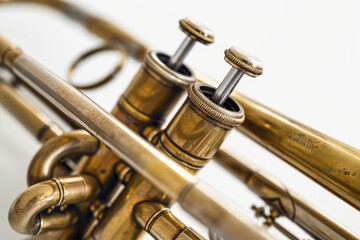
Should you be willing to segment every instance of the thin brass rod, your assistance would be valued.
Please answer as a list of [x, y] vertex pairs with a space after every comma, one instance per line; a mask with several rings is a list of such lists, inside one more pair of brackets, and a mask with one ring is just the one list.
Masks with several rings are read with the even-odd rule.
[[15, 116], [17, 120], [21, 122], [24, 127], [36, 137], [39, 141], [44, 142], [48, 140], [53, 137], [59, 136], [64, 132], [57, 125], [52, 122], [41, 112], [32, 105], [15, 91], [9, 84], [4, 81], [0, 79], [0, 103], [11, 113]]
[[[57, 125], [53, 122], [44, 114], [28, 101], [26, 100], [19, 94], [6, 82], [0, 78], [0, 103], [31, 133], [41, 142], [45, 144], [52, 139], [60, 136], [63, 134], [63, 130]], [[51, 171], [46, 172], [52, 175], [46, 175], [48, 180], [49, 179], [54, 176], [63, 176], [69, 173], [69, 169], [71, 169], [70, 160], [67, 160], [58, 165], [51, 165]], [[38, 172], [45, 168], [50, 166], [42, 161], [45, 159], [37, 159], [36, 167], [29, 167], [29, 172]], [[28, 181], [28, 183], [33, 184], [33, 181]]]

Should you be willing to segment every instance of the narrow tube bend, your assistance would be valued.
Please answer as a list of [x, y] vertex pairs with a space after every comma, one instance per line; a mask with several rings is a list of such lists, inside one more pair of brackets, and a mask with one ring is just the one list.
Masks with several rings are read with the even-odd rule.
[[92, 199], [97, 195], [99, 188], [97, 180], [93, 177], [89, 175], [81, 175], [69, 177], [56, 178], [35, 184], [18, 196], [10, 208], [8, 217], [11, 227], [17, 232], [23, 234], [29, 234], [34, 235], [42, 232], [42, 226], [46, 226], [50, 225], [43, 221], [51, 221], [51, 216], [46, 218], [41, 219], [40, 213], [46, 209], [62, 205], [78, 203]]
[[75, 156], [80, 155], [89, 155], [95, 153], [98, 149], [99, 145], [99, 141], [94, 137], [89, 134], [83, 130], [75, 130], [57, 137], [55, 137], [46, 142], [37, 153], [32, 160], [29, 167], [28, 172], [27, 179], [29, 187], [30, 186], [36, 183], [44, 181], [52, 178], [54, 173], [56, 165], [66, 158]]

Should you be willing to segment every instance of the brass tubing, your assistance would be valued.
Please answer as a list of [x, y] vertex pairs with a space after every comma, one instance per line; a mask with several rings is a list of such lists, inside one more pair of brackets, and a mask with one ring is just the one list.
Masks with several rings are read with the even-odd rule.
[[[16, 231], [23, 234], [30, 234], [34, 235], [43, 231], [41, 226], [48, 226], [48, 223], [44, 223], [45, 219], [58, 222], [60, 220], [51, 220], [50, 216], [43, 219], [40, 213], [45, 210], [52, 207], [83, 202], [83, 201], [87, 201], [95, 197], [99, 190], [97, 181], [94, 177], [87, 175], [76, 176], [57, 178], [38, 183], [30, 187], [16, 198], [9, 210], [9, 222], [12, 228]], [[64, 217], [69, 219], [69, 216], [64, 215]], [[50, 226], [46, 228], [49, 230]], [[64, 224], [58, 224], [62, 226]]]
[[19, 3], [34, 4], [38, 4], [49, 7], [62, 13], [66, 16], [74, 20], [82, 25], [89, 31], [102, 39], [106, 41], [110, 41], [115, 42], [122, 44], [130, 55], [139, 61], [142, 61], [146, 53], [150, 48], [133, 36], [112, 23], [102, 18], [96, 16], [84, 10], [79, 8], [73, 4], [68, 1], [54, 0], [48, 1], [50, 0], [0, 0], [0, 4], [9, 3]]
[[[178, 72], [169, 69], [165, 64], [170, 57], [157, 51], [149, 51], [146, 55], [141, 67], [131, 83], [120, 98], [116, 107], [111, 113], [116, 119], [143, 137], [155, 128], [160, 128], [169, 113], [185, 93], [187, 86], [195, 81], [191, 71], [186, 66], [182, 65]], [[134, 207], [137, 203], [145, 201], [157, 201], [162, 202], [165, 206], [169, 204], [170, 200], [166, 193], [159, 190], [140, 175], [134, 173], [130, 181], [115, 202], [110, 211], [106, 212], [96, 228], [92, 233], [93, 239], [123, 239], [121, 238], [135, 239], [139, 238], [143, 233], [142, 229], [137, 225], [132, 216]], [[117, 225], [115, 230], [113, 225]]]
[[233, 174], [251, 190], [261, 198], [269, 205], [282, 215], [288, 218], [317, 239], [342, 239], [347, 240], [360, 238], [347, 229], [307, 203], [298, 196], [288, 191], [283, 184], [272, 177], [260, 171], [256, 170], [255, 166], [250, 166], [242, 160], [231, 155], [222, 150], [219, 150], [214, 159], [222, 166], [228, 170]]
[[325, 188], [360, 211], [360, 151], [343, 143], [299, 123], [276, 112], [239, 94], [234, 94], [233, 98], [238, 101], [244, 108], [247, 114], [246, 119], [243, 124], [236, 129], [255, 141], [321, 185]]
[[[307, 176], [358, 210], [360, 210], [360, 151], [339, 141], [308, 127], [301, 124], [234, 91], [232, 95], [234, 100], [238, 101], [245, 110], [246, 116], [244, 123], [236, 129], [241, 132], [300, 171]], [[197, 71], [196, 75], [198, 80], [214, 85], [216, 82], [209, 77]]]
[[43, 114], [37, 109], [20, 96], [11, 86], [4, 81], [0, 79], [0, 103], [21, 122], [23, 126], [36, 137], [39, 141], [44, 142], [48, 140], [53, 137], [60, 136], [63, 132], [58, 126], [53, 123]]
[[[216, 232], [225, 239], [232, 239], [239, 236], [243, 239], [272, 239], [271, 235], [266, 232], [264, 228], [260, 228], [257, 223], [251, 220], [251, 216], [247, 215], [243, 210], [238, 208], [232, 203], [222, 198], [221, 195], [202, 182], [198, 182], [184, 191], [178, 200], [184, 210], [188, 211], [190, 213], [209, 228]], [[222, 202], [222, 208], [218, 207], [218, 202]]]
[[98, 149], [99, 145], [99, 141], [94, 137], [89, 134], [83, 130], [76, 130], [51, 139], [42, 145], [41, 149], [38, 151], [32, 160], [28, 169], [27, 181], [29, 186], [39, 182], [47, 180], [53, 177], [55, 168], [60, 162], [67, 158], [82, 155], [89, 155], [95, 153]]
[[78, 219], [78, 211], [74, 208], [68, 207], [70, 208], [66, 208], [64, 212], [52, 212], [50, 215], [45, 213], [40, 213], [41, 225], [41, 233], [43, 233], [49, 231], [53, 231], [59, 229], [59, 230], [66, 229], [73, 226], [77, 223]]
[[[15, 74], [26, 82], [30, 86], [47, 99], [54, 104], [63, 112], [96, 137], [109, 147], [118, 156], [124, 159], [136, 171], [146, 178], [162, 191], [168, 193], [169, 196], [175, 199], [182, 195], [189, 195], [194, 194], [195, 199], [199, 195], [199, 200], [192, 200], [190, 204], [185, 200], [186, 209], [195, 217], [199, 219], [206, 225], [223, 235], [241, 235], [245, 232], [258, 239], [271, 239], [270, 236], [257, 226], [250, 224], [247, 218], [243, 217], [239, 211], [230, 210], [229, 206], [223, 204], [217, 193], [209, 192], [194, 185], [196, 178], [174, 162], [120, 122], [80, 92], [27, 56], [23, 55], [15, 59], [15, 63], [11, 67]], [[214, 218], [217, 212], [226, 220], [224, 224], [217, 219], [204, 217], [203, 216], [210, 215]], [[164, 174], [153, 174], [162, 168]], [[212, 208], [203, 208], [208, 202]], [[188, 196], [184, 199], [189, 200]]]
[[[62, 111], [88, 131], [99, 139], [111, 149], [120, 157], [125, 159], [135, 170], [153, 182], [172, 197], [176, 198], [183, 189], [190, 183], [196, 182], [195, 178], [163, 154], [158, 151], [150, 144], [112, 116], [103, 109], [80, 92], [58, 77], [53, 74], [29, 57], [23, 55], [17, 59], [13, 67], [17, 76], [21, 78], [30, 86], [58, 107]], [[158, 171], [156, 169], [168, 169], [168, 175], [155, 175], [151, 173]], [[171, 177], [168, 176], [173, 173]]]
[[134, 211], [134, 216], [137, 223], [140, 226], [153, 237], [157, 240], [179, 240], [183, 239], [200, 240], [206, 240], [192, 229], [188, 227], [175, 216], [173, 214], [170, 209], [159, 203], [153, 202], [143, 202], [136, 205]]

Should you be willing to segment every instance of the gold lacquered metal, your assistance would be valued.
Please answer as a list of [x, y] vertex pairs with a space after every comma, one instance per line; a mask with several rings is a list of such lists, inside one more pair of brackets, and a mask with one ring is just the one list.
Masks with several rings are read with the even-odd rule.
[[[232, 98], [240, 103], [246, 113], [246, 119], [242, 125], [236, 128], [241, 132], [255, 141], [268, 150], [275, 154], [288, 163], [299, 170], [304, 174], [323, 186], [337, 196], [350, 204], [357, 209], [360, 210], [360, 151], [326, 135], [295, 121], [234, 91]], [[210, 84], [215, 81], [201, 73], [196, 73], [198, 79]]]
[[0, 101], [3, 106], [9, 111], [41, 142], [45, 142], [51, 138], [61, 135], [63, 132], [60, 128], [49, 120], [46, 116], [33, 106], [24, 99], [8, 84], [4, 81], [0, 79]]
[[360, 211], [360, 151], [336, 140], [328, 136], [303, 125], [255, 102], [241, 95], [237, 94], [232, 97], [241, 103], [247, 113], [246, 120], [243, 125], [238, 127], [239, 132], [240, 131], [308, 176], [340, 198], [344, 200]]
[[[161, 126], [170, 111], [185, 92], [184, 88], [188, 85], [195, 81], [190, 70], [184, 66], [178, 71], [185, 71], [187, 75], [184, 75], [167, 68], [164, 62], [169, 58], [166, 55], [152, 51], [147, 53], [143, 65], [130, 85], [120, 99], [117, 107], [113, 111], [113, 115], [122, 122], [135, 131], [142, 134], [144, 130], [150, 126]], [[132, 216], [134, 207], [138, 202], [153, 200], [162, 202], [164, 204], [169, 204], [170, 200], [165, 194], [154, 187], [147, 181], [135, 173], [124, 191], [114, 203], [112, 207], [112, 211], [105, 214], [102, 220], [97, 228], [95, 228], [93, 236], [99, 239], [132, 238], [138, 238], [143, 230], [134, 222]], [[112, 226], [117, 223], [117, 230]]]
[[[42, 219], [39, 215], [40, 213], [48, 208], [63, 205], [87, 201], [95, 197], [98, 192], [98, 183], [93, 177], [86, 175], [79, 176], [56, 178], [36, 184], [30, 187], [17, 198], [12, 205], [9, 216], [9, 221], [12, 227], [21, 234], [38, 234], [43, 231], [42, 225], [47, 226], [49, 225], [44, 223], [45, 219]], [[58, 216], [54, 216], [55, 219], [45, 218], [49, 221], [59, 221]], [[61, 216], [66, 219], [70, 219], [66, 213]]]
[[246, 184], [249, 189], [255, 193], [261, 198], [279, 214], [285, 216], [300, 226], [312, 236], [316, 238], [325, 239], [357, 239], [357, 236], [344, 227], [340, 225], [335, 221], [325, 215], [320, 211], [307, 203], [299, 196], [291, 192], [279, 181], [265, 172], [257, 170], [256, 166], [250, 166], [245, 162], [230, 155], [222, 150], [219, 150], [215, 156], [215, 160], [236, 176], [241, 181]]
[[21, 55], [21, 50], [19, 49], [11, 43], [4, 39], [5, 38], [0, 38], [0, 47], [1, 45], [0, 52], [0, 64], [3, 64], [7, 66], [11, 66], [16, 58]]
[[[247, 116], [243, 127], [237, 126], [244, 118], [230, 116], [207, 102], [207, 97], [197, 95], [192, 86], [189, 91], [189, 98], [166, 129], [161, 131], [162, 124], [187, 87], [195, 81], [194, 72], [184, 65], [175, 72], [166, 67], [167, 56], [157, 52], [149, 52], [145, 44], [107, 21], [92, 15], [64, 1], [22, 0], [11, 0], [6, 2], [26, 2], [43, 4], [52, 7], [79, 22], [101, 38], [124, 44], [130, 55], [139, 60], [145, 59], [142, 67], [112, 113], [117, 119], [111, 116], [99, 107], [28, 57], [7, 41], [0, 39], [0, 62], [65, 113], [103, 142], [96, 153], [89, 158], [82, 158], [73, 174], [80, 176], [49, 180], [33, 185], [16, 200], [9, 214], [11, 225], [20, 232], [34, 234], [44, 231], [59, 229], [56, 239], [80, 238], [107, 239], [130, 239], [140, 237], [143, 228], [151, 229], [144, 222], [134, 218], [134, 207], [153, 201], [156, 206], [168, 206], [175, 200], [196, 218], [224, 236], [241, 236], [246, 239], [272, 239], [263, 230], [254, 225], [239, 211], [201, 183], [186, 171], [189, 165], [198, 169], [210, 160], [231, 128], [237, 128], [359, 209], [358, 173], [359, 165], [359, 151], [295, 122], [236, 93], [232, 97], [244, 106]], [[262, 173], [255, 173], [247, 165], [235, 169], [236, 174], [256, 193], [280, 214], [287, 216], [317, 238], [354, 237], [351, 233], [289, 192], [283, 185]], [[263, 70], [243, 59], [241, 63], [233, 60], [242, 56], [233, 56], [231, 49], [226, 54], [226, 60], [235, 68], [245, 69], [249, 75], [259, 75]], [[151, 223], [159, 224], [150, 226], [154, 233], [169, 234], [173, 228], [166, 221], [181, 225], [174, 216], [166, 215]], [[17, 108], [31, 113], [31, 121], [17, 114], [31, 131], [37, 132], [44, 121], [36, 112], [27, 109], [26, 104], [20, 103]], [[195, 232], [186, 227], [175, 239], [198, 239]], [[8, 106], [16, 105], [16, 100], [7, 88], [0, 86], [7, 99], [12, 99]], [[158, 144], [167, 156], [148, 144], [137, 133]], [[51, 129], [40, 140], [45, 141], [61, 133]], [[189, 123], [189, 119], [202, 125], [204, 129], [194, 129]], [[234, 162], [225, 160], [225, 165], [233, 169]], [[54, 206], [64, 204], [73, 204], [67, 208]], [[50, 206], [50, 214], [42, 211]], [[79, 216], [90, 216], [80, 220]], [[181, 167], [172, 160], [182, 163]], [[312, 159], [321, 159], [317, 163]], [[67, 194], [60, 193], [66, 190]]]
[[47, 141], [37, 153], [32, 160], [29, 167], [28, 172], [28, 178], [27, 176], [29, 186], [42, 181], [46, 180], [51, 179], [54, 174], [55, 168], [60, 162], [67, 158], [70, 158], [75, 156], [88, 155], [95, 153], [98, 150], [99, 144], [98, 140], [86, 132], [82, 130], [76, 130], [69, 133], [64, 134], [60, 136], [52, 138], [51, 140]]
[[[162, 124], [168, 114], [173, 108], [185, 92], [184, 88], [195, 81], [190, 70], [184, 66], [178, 71], [182, 71], [186, 74], [179, 73], [168, 68], [164, 63], [168, 57], [164, 54], [153, 51], [146, 55], [143, 65], [121, 98], [118, 103], [119, 113], [115, 111], [113, 115], [134, 129], [150, 125], [154, 125], [158, 126]], [[122, 112], [126, 112], [125, 116]]]
[[204, 240], [204, 238], [198, 234], [192, 229], [188, 227], [171, 213], [170, 209], [159, 203], [143, 202], [136, 205], [134, 212], [134, 216], [138, 224], [155, 239], [160, 240], [166, 239], [171, 240], [189, 239], [196, 240]]
[[224, 108], [212, 103], [209, 98], [215, 89], [210, 86], [202, 84], [194, 84], [188, 90], [188, 98], [166, 129], [162, 132], [158, 142], [159, 147], [168, 153], [182, 165], [192, 171], [198, 170], [208, 162], [219, 148], [231, 129], [236, 126], [240, 125], [244, 118], [243, 111], [240, 106], [230, 99], [226, 102]]

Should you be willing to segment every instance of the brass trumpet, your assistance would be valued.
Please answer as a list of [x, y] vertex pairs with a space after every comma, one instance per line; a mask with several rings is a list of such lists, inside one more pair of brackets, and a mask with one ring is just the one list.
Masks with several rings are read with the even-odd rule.
[[[360, 151], [286, 117], [232, 90], [244, 75], [255, 77], [263, 73], [261, 61], [234, 47], [225, 50], [225, 59], [232, 67], [219, 86], [209, 77], [184, 64], [184, 59], [196, 42], [208, 45], [214, 41], [213, 33], [205, 27], [190, 19], [181, 19], [180, 28], [185, 34], [185, 39], [173, 56], [149, 48], [139, 40], [115, 25], [65, 1], [23, 1], [9, 0], [0, 3], [26, 2], [46, 5], [81, 23], [88, 30], [109, 43], [105, 48], [115, 48], [142, 63], [141, 67], [110, 113], [105, 110], [61, 78], [52, 73], [3, 36], [0, 40], [0, 65], [17, 80], [11, 84], [4, 76], [0, 83], [0, 101], [43, 145], [33, 158], [29, 167], [27, 179], [29, 188], [19, 195], [9, 210], [9, 222], [13, 229], [21, 234], [34, 235], [33, 239], [138, 239], [146, 232], [156, 239], [206, 239], [178, 218], [169, 208], [177, 201], [182, 208], [210, 229], [209, 239], [274, 239], [275, 237], [235, 206], [194, 176], [213, 159], [232, 173], [267, 204], [270, 210], [253, 206], [256, 216], [264, 218], [266, 226], [273, 226], [290, 239], [297, 239], [291, 232], [278, 222], [279, 217], [287, 217], [315, 239], [360, 239], [356, 235], [287, 189], [283, 184], [242, 161], [220, 147], [233, 128], [241, 132], [358, 210], [360, 209]], [[73, 130], [66, 132], [15, 91], [17, 85], [24, 85], [55, 110], [58, 114]], [[170, 120], [170, 112], [180, 103], [185, 94], [186, 100]], [[329, 174], [328, 169], [346, 169], [346, 174]], [[101, 84], [115, 76], [114, 71]], [[120, 71], [122, 64], [118, 64], [116, 71]]]

